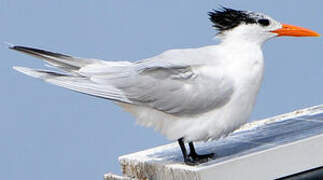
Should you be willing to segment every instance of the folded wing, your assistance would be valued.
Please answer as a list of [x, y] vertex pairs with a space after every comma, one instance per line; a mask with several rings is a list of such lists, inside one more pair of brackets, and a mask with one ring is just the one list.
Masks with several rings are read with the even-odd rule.
[[[20, 47], [11, 47], [13, 49], [42, 58], [47, 62], [68, 73], [53, 72], [46, 70], [38, 70], [20, 67], [15, 67], [15, 69], [28, 75], [45, 80], [50, 83], [70, 89], [79, 92], [120, 102], [153, 108], [163, 112], [175, 115], [192, 115], [205, 112], [222, 106], [228, 102], [233, 92], [233, 84], [228, 77], [226, 79], [219, 69], [218, 75], [209, 76], [201, 74], [197, 70], [202, 67], [196, 64], [192, 65], [180, 62], [180, 65], [165, 63], [162, 58], [156, 58], [154, 63], [150, 63], [155, 60], [153, 58], [148, 61], [139, 61], [135, 63], [125, 62], [110, 62], [98, 60], [78, 58], [36, 49]], [[165, 56], [168, 62], [171, 57]], [[177, 62], [174, 58], [172, 62]]]

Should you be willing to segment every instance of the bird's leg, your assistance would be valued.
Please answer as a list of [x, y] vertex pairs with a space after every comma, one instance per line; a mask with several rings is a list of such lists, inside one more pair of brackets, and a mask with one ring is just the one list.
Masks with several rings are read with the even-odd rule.
[[196, 165], [196, 164], [193, 159], [189, 158], [187, 152], [183, 139], [184, 138], [180, 138], [179, 140], [178, 138], [178, 142], [182, 152], [183, 156], [183, 157], [185, 164], [190, 165]]
[[187, 151], [184, 143], [183, 138], [179, 138], [181, 139], [178, 139], [178, 142], [182, 152], [184, 160], [184, 162], [186, 162], [188, 158]]
[[188, 158], [193, 160], [196, 163], [202, 163], [206, 162], [210, 159], [213, 159], [215, 155], [214, 153], [205, 154], [201, 155], [197, 154], [194, 146], [193, 142], [190, 142], [189, 145], [190, 149], [190, 153], [188, 154]]
[[189, 143], [190, 151], [190, 153], [188, 154], [184, 143], [184, 139], [183, 138], [180, 138], [179, 140], [178, 138], [178, 142], [182, 152], [185, 164], [190, 165], [197, 165], [208, 161], [209, 158], [213, 159], [212, 158], [214, 157], [214, 153], [206, 154], [202, 155], [198, 155], [195, 150], [194, 146], [192, 142]]

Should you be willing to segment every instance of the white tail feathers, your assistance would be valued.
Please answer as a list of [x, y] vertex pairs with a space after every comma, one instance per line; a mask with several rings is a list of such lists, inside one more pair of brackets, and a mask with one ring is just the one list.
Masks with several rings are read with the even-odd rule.
[[[101, 97], [120, 102], [128, 103], [132, 103], [124, 94], [123, 92], [112, 84], [99, 83], [92, 79], [92, 75], [101, 74], [117, 74], [127, 65], [132, 65], [128, 62], [121, 62], [117, 67], [113, 67], [117, 63], [110, 62], [106, 62], [99, 60], [93, 59], [79, 58], [57, 53], [47, 51], [38, 49], [20, 46], [14, 46], [12, 45], [8, 47], [14, 50], [28, 54], [42, 59], [48, 63], [51, 66], [58, 69], [64, 73], [46, 70], [15, 66], [13, 68], [15, 70], [32, 77], [42, 79], [46, 82], [89, 95]], [[86, 67], [90, 67], [87, 70]], [[94, 73], [93, 70], [97, 70]]]
[[54, 77], [62, 76], [66, 76], [65, 75], [57, 72], [53, 72], [44, 70], [38, 70], [25, 67], [15, 66], [14, 65], [13, 69], [27, 75], [35, 78], [46, 79]]
[[74, 76], [57, 72], [54, 72], [46, 70], [40, 70], [23, 67], [15, 66], [12, 68], [22, 73], [32, 77], [42, 79], [47, 82], [62, 87], [79, 92], [90, 95], [109, 99], [121, 102], [132, 103], [129, 99], [125, 97], [121, 91], [109, 85], [98, 84], [90, 80], [89, 78], [80, 76]]

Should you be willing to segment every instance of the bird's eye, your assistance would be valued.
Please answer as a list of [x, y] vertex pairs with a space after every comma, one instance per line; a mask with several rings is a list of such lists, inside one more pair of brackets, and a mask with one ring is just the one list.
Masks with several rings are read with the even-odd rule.
[[258, 19], [258, 23], [262, 25], [263, 26], [268, 26], [270, 23], [271, 22], [267, 19], [260, 19], [259, 21]]

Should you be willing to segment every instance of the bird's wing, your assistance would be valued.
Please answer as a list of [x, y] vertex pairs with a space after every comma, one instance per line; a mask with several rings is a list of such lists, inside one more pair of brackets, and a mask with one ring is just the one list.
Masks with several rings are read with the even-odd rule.
[[74, 57], [68, 55], [52, 52], [51, 52], [44, 50], [27, 47], [21, 46], [10, 46], [9, 48], [38, 58], [42, 59], [50, 65], [61, 70], [72, 73], [78, 71], [80, 68], [90, 64], [97, 63], [99, 62], [99, 60]]
[[124, 62], [109, 62], [96, 59], [81, 58], [48, 51], [44, 50], [21, 46], [11, 46], [8, 48], [30, 55], [34, 56], [43, 60], [53, 67], [65, 72], [65, 73], [49, 71], [50, 70], [35, 69], [16, 66], [12, 68], [27, 75], [32, 77], [41, 79], [49, 83], [53, 84], [86, 94], [103, 98], [105, 98], [120, 102], [129, 103], [133, 103], [124, 96], [122, 92], [111, 85], [107, 84], [102, 84], [96, 83], [91, 80], [91, 76], [98, 74], [107, 76], [115, 74], [120, 71], [124, 67], [133, 63], [122, 61]]
[[225, 78], [219, 73], [219, 77], [212, 77], [204, 76], [193, 71], [198, 67], [192, 66], [175, 66], [173, 67], [157, 67], [144, 69], [130, 78], [119, 81], [115, 86], [123, 92], [124, 92], [125, 96], [134, 103], [151, 107], [167, 113], [181, 115], [193, 115], [205, 112], [220, 107], [228, 102], [233, 92], [233, 82]]
[[174, 115], [193, 115], [211, 110], [220, 107], [228, 102], [233, 92], [234, 85], [230, 78], [226, 77], [220, 68], [214, 70], [211, 77], [207, 74], [200, 73], [200, 68], [206, 67], [193, 62], [186, 58], [191, 57], [184, 52], [174, 56], [173, 54], [158, 56], [157, 57], [135, 63], [125, 62], [110, 62], [77, 58], [72, 57], [46, 51], [29, 48], [23, 48], [23, 51], [41, 58], [59, 68], [69, 73], [65, 74], [43, 70], [39, 70], [17, 67], [15, 69], [28, 75], [45, 80], [47, 82], [79, 92], [112, 100], [125, 103], [150, 107]]
[[211, 76], [206, 73], [201, 73], [201, 69], [202, 69], [208, 66], [198, 64], [198, 60], [195, 59], [197, 63], [192, 63], [186, 58], [193, 58], [185, 54], [183, 51], [180, 56], [173, 56], [173, 54], [159, 56], [146, 60], [138, 62], [126, 68], [113, 76], [109, 75], [101, 75], [97, 74], [91, 77], [91, 80], [101, 84], [108, 84], [112, 85], [121, 91], [125, 97], [132, 102], [132, 104], [147, 106], [170, 114], [179, 115], [193, 115], [206, 112], [213, 109], [220, 107], [228, 102], [233, 92], [234, 84], [229, 77], [226, 77], [222, 69], [215, 67], [213, 69], [214, 71]]

